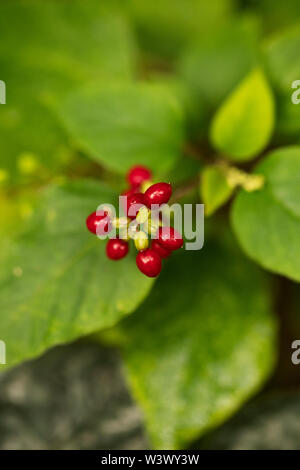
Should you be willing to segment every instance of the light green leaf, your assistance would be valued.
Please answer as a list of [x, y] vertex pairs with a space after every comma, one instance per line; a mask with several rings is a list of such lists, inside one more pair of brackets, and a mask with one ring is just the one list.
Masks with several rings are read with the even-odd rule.
[[196, 252], [192, 251], [174, 255], [167, 264], [151, 295], [135, 314], [123, 323], [124, 345], [124, 356], [130, 384], [134, 395], [144, 411], [147, 428], [155, 448], [162, 449], [184, 448], [189, 442], [226, 419], [250, 396], [259, 388], [271, 371], [275, 357], [273, 348], [274, 334], [274, 321], [270, 312], [271, 299], [265, 277], [254, 265], [250, 263], [230, 244], [225, 243], [226, 234], [221, 230], [222, 243], [212, 240], [207, 241], [202, 251]]
[[217, 149], [227, 155], [230, 160], [237, 161], [243, 161], [251, 159], [260, 153], [267, 144], [272, 134], [274, 123], [274, 105], [272, 93], [266, 80], [260, 69], [256, 69], [244, 80], [228, 98], [217, 112], [212, 123], [211, 134], [211, 138], [212, 142]]
[[200, 188], [200, 194], [202, 198], [203, 202], [205, 206], [205, 214], [208, 216], [212, 215], [216, 210], [228, 201], [233, 191], [233, 187], [229, 186], [224, 172], [220, 167], [216, 166], [207, 166], [201, 174]]
[[162, 85], [142, 83], [112, 84], [102, 83], [97, 86], [82, 88], [71, 94], [62, 102], [57, 105], [63, 122], [78, 147], [84, 150], [94, 159], [111, 169], [124, 174], [132, 164], [144, 164], [149, 166], [153, 171], [162, 173], [172, 167], [180, 154], [180, 149], [183, 139], [183, 118], [181, 109], [175, 97]]
[[285, 147], [272, 152], [257, 168], [256, 172], [265, 176], [266, 184], [262, 190], [251, 193], [241, 192], [237, 197], [233, 205], [232, 218], [233, 227], [243, 249], [250, 257], [265, 268], [300, 282], [300, 147]]
[[86, 217], [102, 203], [115, 203], [115, 195], [110, 189], [98, 183], [90, 181], [78, 181], [61, 186], [49, 187], [42, 199], [40, 207], [25, 234], [13, 240], [1, 241], [0, 285], [1, 289], [0, 298], [0, 334], [7, 347], [7, 366], [12, 366], [24, 360], [37, 356], [56, 344], [63, 343], [115, 324], [120, 318], [134, 310], [151, 289], [152, 281], [141, 274], [136, 266], [134, 248], [125, 259], [115, 262], [108, 259], [105, 253], [105, 243], [87, 231], [85, 224]]

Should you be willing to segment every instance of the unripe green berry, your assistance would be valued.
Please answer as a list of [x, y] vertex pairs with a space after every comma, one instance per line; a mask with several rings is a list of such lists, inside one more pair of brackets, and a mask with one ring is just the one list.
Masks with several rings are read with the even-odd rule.
[[135, 234], [134, 241], [136, 247], [138, 251], [144, 250], [148, 248], [149, 244], [148, 236], [145, 232], [141, 231]]
[[140, 224], [142, 224], [146, 222], [149, 216], [150, 212], [150, 211], [146, 206], [142, 206], [144, 207], [141, 207], [136, 217], [137, 222]]

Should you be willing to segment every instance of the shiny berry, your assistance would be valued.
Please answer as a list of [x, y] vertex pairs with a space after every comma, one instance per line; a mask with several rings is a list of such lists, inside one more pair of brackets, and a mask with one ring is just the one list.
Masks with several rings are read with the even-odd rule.
[[165, 204], [168, 202], [171, 196], [172, 192], [172, 188], [170, 184], [166, 183], [162, 182], [164, 183], [158, 183], [154, 184], [147, 189], [144, 195], [144, 199], [146, 204], [151, 209], [151, 205], [158, 204], [158, 205]]
[[161, 258], [167, 258], [171, 255], [171, 251], [167, 249], [160, 245], [161, 244], [157, 241], [159, 240], [153, 240], [151, 246], [152, 250], [154, 250], [160, 257]]
[[160, 256], [153, 250], [151, 249], [147, 249], [139, 252], [136, 258], [136, 263], [139, 270], [144, 274], [149, 277], [157, 277], [161, 270], [161, 260]]
[[130, 169], [127, 175], [127, 179], [131, 186], [133, 187], [137, 187], [141, 185], [144, 181], [149, 180], [150, 180], [152, 176], [151, 172], [147, 167], [139, 165], [140, 166], [135, 166]]
[[133, 188], [128, 188], [122, 192], [121, 195], [122, 196], [125, 198], [126, 196], [126, 199], [122, 199], [122, 202], [121, 202], [124, 213], [127, 214], [127, 198], [132, 195], [136, 192], [138, 192], [138, 190], [136, 190]]
[[129, 246], [127, 242], [121, 239], [110, 239], [107, 244], [106, 247], [106, 251], [107, 257], [111, 259], [112, 260], [117, 260], [121, 259], [126, 256], [129, 250]]
[[139, 212], [140, 208], [144, 206], [144, 195], [141, 193], [135, 193], [127, 197], [127, 214], [129, 218], [134, 219], [135, 219], [138, 212]]
[[112, 227], [111, 221], [106, 211], [103, 211], [98, 213], [94, 212], [88, 216], [86, 220], [86, 224], [89, 231], [93, 233], [98, 235], [102, 235], [106, 234], [110, 232]]
[[159, 243], [162, 247], [172, 251], [181, 248], [183, 244], [183, 240], [182, 235], [178, 232], [172, 227], [160, 227], [158, 233], [158, 241]]

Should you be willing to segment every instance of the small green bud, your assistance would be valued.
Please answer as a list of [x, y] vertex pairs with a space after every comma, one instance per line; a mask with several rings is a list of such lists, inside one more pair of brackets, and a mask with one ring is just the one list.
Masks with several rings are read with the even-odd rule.
[[136, 217], [137, 222], [140, 224], [141, 224], [145, 223], [148, 219], [150, 212], [150, 211], [146, 206], [142, 206], [144, 207], [141, 207]]
[[149, 245], [148, 235], [145, 232], [141, 231], [139, 232], [137, 232], [134, 237], [134, 242], [136, 247], [138, 251], [145, 250]]
[[142, 193], [146, 192], [146, 191], [149, 187], [153, 185], [153, 182], [149, 180], [145, 180], [141, 185], [141, 191]]

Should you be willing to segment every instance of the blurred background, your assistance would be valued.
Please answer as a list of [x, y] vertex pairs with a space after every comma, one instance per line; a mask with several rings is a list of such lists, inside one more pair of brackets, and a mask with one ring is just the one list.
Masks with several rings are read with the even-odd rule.
[[[286, 28], [292, 27], [300, 21], [300, 4], [298, 0], [279, 1], [274, 0], [163, 0], [156, 2], [145, 0], [82, 0], [32, 1], [0, 0], [0, 79], [6, 82], [6, 105], [0, 105], [0, 231], [3, 236], [20, 231], [33, 212], [38, 199], [38, 189], [49, 183], [82, 177], [102, 178], [118, 190], [123, 186], [121, 176], [76, 149], [56, 115], [55, 104], [70, 88], [99, 80], [135, 80], [162, 81], [182, 96], [190, 119], [186, 124], [190, 142], [188, 152], [197, 157], [179, 167], [180, 178], [190, 178], [201, 166], [198, 153], [209, 154], [208, 129], [211, 116], [227, 95], [259, 60], [262, 46]], [[124, 377], [119, 349], [84, 339], [75, 343], [54, 348], [38, 359], [18, 366], [0, 374], [0, 449], [145, 449], [150, 447], [141, 411], [132, 399]], [[300, 445], [300, 391], [300, 370], [291, 363], [291, 342], [300, 336], [299, 305], [296, 285], [283, 279], [280, 283], [281, 295], [276, 308], [280, 324], [280, 350], [276, 370], [264, 389], [227, 423], [198, 441], [191, 444], [191, 448], [233, 449], [278, 448], [298, 449]], [[276, 87], [276, 100], [279, 111], [276, 132], [272, 145], [300, 143], [300, 112], [287, 104], [291, 86]], [[186, 84], [192, 93], [191, 97], [186, 90]]]

